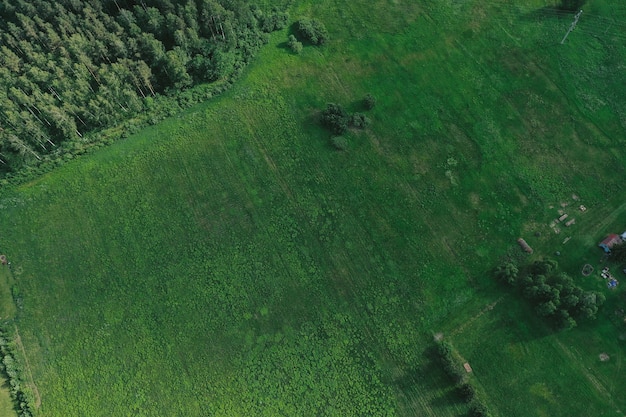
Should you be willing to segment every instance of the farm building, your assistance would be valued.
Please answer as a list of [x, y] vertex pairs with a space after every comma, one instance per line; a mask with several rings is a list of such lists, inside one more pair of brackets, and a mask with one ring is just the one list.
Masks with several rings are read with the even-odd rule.
[[620, 236], [616, 234], [610, 234], [602, 241], [597, 245], [602, 248], [606, 253], [609, 253], [611, 248], [615, 245], [618, 244], [622, 243], [622, 240]]

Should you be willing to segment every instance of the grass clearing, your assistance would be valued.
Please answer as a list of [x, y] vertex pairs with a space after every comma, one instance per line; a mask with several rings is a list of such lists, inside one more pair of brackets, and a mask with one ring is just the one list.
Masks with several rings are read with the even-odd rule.
[[13, 402], [10, 396], [8, 381], [4, 377], [0, 377], [0, 415], [8, 417], [17, 417], [14, 407]]
[[[625, 175], [619, 100], [614, 99], [597, 108], [582, 105], [579, 90], [593, 95], [621, 87], [610, 79], [581, 75], [617, 70], [624, 49], [574, 31], [565, 47], [556, 47], [570, 20], [531, 14], [552, 3], [384, 2], [297, 2], [290, 16], [312, 15], [324, 22], [332, 38], [324, 48], [305, 47], [301, 55], [291, 55], [283, 46], [288, 32], [275, 34], [240, 82], [226, 94], [14, 190], [3, 191], [0, 244], [10, 258], [23, 303], [17, 324], [42, 401], [41, 416], [92, 415], [339, 415], [458, 416], [466, 412], [443, 373], [427, 354], [434, 333], [442, 332], [468, 360], [495, 416], [609, 416], [626, 406], [619, 393], [626, 385], [619, 375], [624, 346], [616, 320], [605, 319], [558, 336], [549, 334], [520, 301], [498, 289], [488, 272], [501, 256], [519, 251], [515, 240], [523, 234], [538, 256], [560, 250], [563, 268], [579, 275], [581, 265], [600, 255], [595, 239], [624, 221], [622, 186]], [[377, 97], [371, 129], [347, 134], [348, 150], [337, 153], [316, 118], [327, 102], [337, 102], [356, 112], [367, 92]], [[589, 209], [571, 229], [579, 232], [565, 247], [548, 226], [556, 205], [576, 192]], [[590, 4], [601, 17], [607, 1]], [[592, 51], [596, 61], [580, 59], [582, 51]], [[609, 305], [622, 304], [620, 288]], [[610, 361], [599, 362], [601, 352], [609, 353]]]

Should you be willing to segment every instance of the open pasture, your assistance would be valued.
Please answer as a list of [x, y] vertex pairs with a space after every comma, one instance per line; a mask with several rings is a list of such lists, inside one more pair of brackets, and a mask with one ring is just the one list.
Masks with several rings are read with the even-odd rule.
[[[330, 42], [321, 48], [306, 46], [299, 56], [285, 48], [287, 31], [275, 34], [232, 91], [15, 189], [1, 191], [0, 247], [13, 263], [20, 304], [17, 322], [41, 399], [40, 416], [186, 416], [190, 415], [241, 416], [462, 416], [468, 411], [428, 353], [435, 333], [442, 332], [471, 363], [493, 416], [607, 416], [626, 411], [625, 382], [618, 374], [624, 350], [620, 324], [604, 318], [565, 334], [551, 335], [516, 298], [494, 284], [489, 271], [504, 256], [520, 252], [515, 240], [523, 234], [539, 258], [561, 248], [548, 228], [555, 204], [577, 193], [589, 208], [588, 216], [605, 212], [611, 228], [620, 226], [625, 170], [623, 81], [617, 75], [626, 55], [618, 26], [626, 17], [626, 9], [609, 1], [589, 1], [588, 21], [558, 45], [573, 16], [554, 12], [554, 2], [358, 1], [292, 2], [291, 18], [307, 15], [321, 19], [329, 30]], [[369, 129], [346, 133], [347, 151], [337, 151], [330, 145], [330, 133], [319, 126], [319, 112], [330, 101], [360, 112], [367, 92], [378, 98]], [[601, 255], [595, 245], [604, 221], [591, 217], [574, 225], [585, 232], [561, 249], [564, 269], [580, 271], [580, 252]], [[606, 20], [613, 22], [603, 37], [594, 35]], [[596, 356], [605, 351], [612, 359], [601, 363]], [[618, 291], [610, 302], [624, 304]]]

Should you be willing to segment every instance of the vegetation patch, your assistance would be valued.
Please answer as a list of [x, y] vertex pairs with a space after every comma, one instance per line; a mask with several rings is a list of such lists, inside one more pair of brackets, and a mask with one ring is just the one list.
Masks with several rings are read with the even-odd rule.
[[464, 402], [468, 404], [468, 416], [473, 417], [489, 417], [490, 415], [488, 408], [484, 402], [483, 393], [479, 395], [479, 391], [474, 380], [471, 376], [472, 369], [468, 362], [463, 363], [463, 361], [450, 343], [442, 339], [436, 340], [436, 350], [439, 361], [444, 371], [454, 385], [457, 396]]
[[[139, 99], [156, 112], [139, 116], [98, 136], [127, 138], [96, 151], [87, 140], [67, 140], [62, 165], [42, 176], [31, 164], [29, 181], [0, 189], [0, 250], [14, 266], [19, 335], [42, 401], [39, 415], [66, 417], [69, 411], [86, 416], [164, 415], [415, 416], [459, 417], [467, 415], [473, 402], [487, 404], [493, 417], [514, 416], [535, 417], [608, 416], [626, 408], [626, 375], [622, 370], [625, 334], [623, 285], [609, 291], [601, 275], [606, 260], [596, 244], [610, 231], [621, 231], [626, 221], [624, 197], [624, 87], [619, 74], [626, 52], [619, 31], [603, 23], [612, 18], [617, 28], [625, 10], [606, 0], [591, 1], [565, 46], [559, 44], [573, 17], [547, 0], [513, 4], [472, 0], [462, 2], [283, 1], [260, 4], [264, 17], [272, 5], [289, 5], [290, 16], [312, 16], [325, 24], [330, 35], [322, 48], [304, 47], [298, 57], [284, 51], [292, 25], [272, 35], [236, 84], [221, 80], [173, 94], [166, 105], [160, 96]], [[561, 333], [515, 290], [504, 296], [489, 268], [501, 259], [515, 259], [522, 280], [538, 258], [560, 252], [558, 273], [533, 274], [533, 287], [565, 285], [552, 276], [567, 273], [584, 293], [604, 291], [607, 300], [591, 325], [576, 316], [577, 327]], [[339, 136], [320, 123], [320, 113], [328, 102], [341, 104], [346, 114], [364, 113], [375, 122], [363, 130], [350, 127]], [[440, 361], [427, 355], [436, 331], [455, 349], [454, 363], [475, 392], [447, 376]], [[559, 223], [559, 235], [549, 225], [574, 193], [581, 198], [568, 213], [576, 224]], [[330, 135], [345, 137], [349, 152], [329, 152]], [[534, 253], [524, 253], [515, 241], [523, 235]], [[376, 97], [375, 106], [366, 113], [364, 96]], [[227, 92], [193, 107], [183, 107], [216, 93]], [[260, 25], [259, 10], [244, 7], [235, 13], [250, 11]], [[585, 263], [595, 269], [587, 278], [579, 274]]]
[[0, 330], [0, 356], [2, 357], [0, 371], [6, 376], [9, 386], [9, 391], [17, 410], [18, 417], [31, 417], [34, 415], [32, 405], [34, 402], [32, 394], [26, 387], [26, 383], [22, 378], [23, 371], [19, 365], [15, 358], [14, 348], [10, 344], [6, 329]]
[[[3, 46], [0, 52], [2, 90], [0, 116], [0, 173], [14, 172], [70, 153], [73, 144], [95, 141], [88, 134], [119, 124], [152, 107], [153, 97], [162, 94], [173, 95], [196, 84], [228, 79], [237, 75], [267, 40], [267, 33], [287, 27], [287, 14], [275, 8], [264, 11], [243, 1], [204, 1], [200, 2], [144, 1], [139, 5], [129, 1], [77, 3], [38, 0], [34, 1], [17, 1], [0, 5], [0, 26]], [[324, 39], [318, 25], [313, 25], [318, 40]], [[204, 94], [196, 102], [211, 97]], [[184, 102], [188, 99], [182, 95], [179, 101]]]
[[547, 259], [537, 261], [519, 271], [513, 263], [508, 262], [498, 267], [495, 272], [496, 278], [510, 285], [518, 287], [523, 297], [533, 304], [536, 312], [539, 316], [544, 317], [558, 328], [570, 329], [577, 325], [576, 319], [595, 319], [599, 308], [607, 298], [601, 292], [593, 291], [585, 291], [579, 286], [575, 284], [573, 279], [565, 273], [559, 270], [557, 261]]
[[301, 39], [313, 45], [322, 45], [328, 41], [328, 32], [324, 24], [317, 19], [313, 18], [303, 17], [297, 21], [296, 26], [297, 32]]

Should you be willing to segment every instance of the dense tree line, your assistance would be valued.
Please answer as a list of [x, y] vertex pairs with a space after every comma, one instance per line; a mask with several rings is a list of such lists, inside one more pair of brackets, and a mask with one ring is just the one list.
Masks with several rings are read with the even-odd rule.
[[560, 328], [572, 328], [577, 324], [576, 319], [594, 319], [600, 306], [604, 303], [605, 297], [602, 293], [591, 291], [586, 291], [576, 284], [570, 276], [559, 270], [557, 261], [547, 259], [536, 261], [527, 267], [519, 268], [511, 262], [507, 262], [499, 266], [495, 271], [496, 278], [519, 289], [523, 297], [530, 301], [539, 316], [547, 318], [551, 323]]
[[275, 9], [266, 13], [242, 0], [0, 0], [0, 171], [11, 171], [31, 162], [39, 161], [65, 141], [72, 140], [81, 141], [86, 133], [118, 123], [144, 109], [147, 99], [158, 94], [172, 94], [193, 85], [227, 78], [242, 68], [268, 38], [266, 33], [286, 26], [287, 15]]

